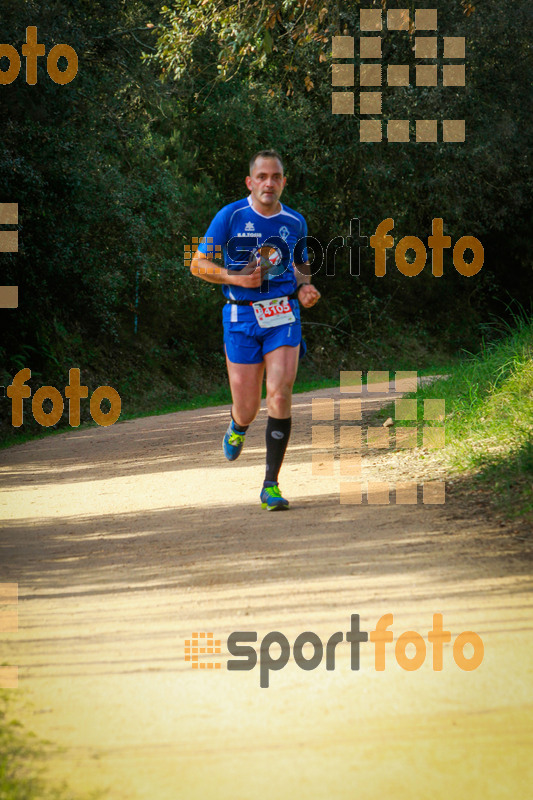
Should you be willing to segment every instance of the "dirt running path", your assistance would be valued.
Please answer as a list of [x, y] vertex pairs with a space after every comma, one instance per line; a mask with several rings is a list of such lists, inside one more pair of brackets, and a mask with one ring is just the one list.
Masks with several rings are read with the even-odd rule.
[[[444, 506], [340, 505], [338, 478], [311, 475], [311, 397], [336, 395], [333, 389], [295, 397], [293, 436], [280, 483], [292, 506], [290, 513], [266, 514], [257, 501], [263, 473], [265, 410], [250, 431], [242, 457], [231, 466], [222, 459], [220, 444], [229, 409], [212, 408], [120, 423], [111, 428], [73, 431], [1, 452], [2, 518], [0, 581], [19, 583], [19, 633], [3, 634], [1, 661], [19, 665], [20, 687], [35, 705], [24, 717], [29, 727], [66, 748], [51, 764], [52, 773], [78, 789], [107, 788], [110, 800], [340, 799], [375, 800], [526, 798], [531, 788], [532, 650], [531, 582], [522, 542], [478, 510], [476, 522], [450, 499]], [[333, 632], [350, 630], [350, 614], [360, 614], [362, 630], [372, 631], [381, 615], [393, 613], [394, 643], [386, 645], [386, 670], [374, 670], [374, 644], [361, 645], [361, 670], [350, 670], [350, 644], [338, 644], [335, 671], [325, 671], [325, 660], [313, 671], [300, 670], [292, 659], [282, 671], [272, 672], [268, 689], [259, 688], [259, 671], [226, 671], [226, 640], [231, 631], [283, 632], [291, 644], [301, 631], [315, 631], [325, 643]], [[444, 670], [433, 671], [430, 645], [424, 665], [416, 671], [404, 671], [395, 660], [395, 643], [402, 631], [417, 630], [426, 641], [434, 613], [441, 613], [453, 639], [464, 630], [477, 631], [485, 646], [484, 661], [476, 671], [462, 671], [454, 662], [451, 643], [444, 646]], [[195, 631], [213, 631], [222, 643], [222, 670], [193, 670], [184, 659], [184, 642]], [[366, 473], [394, 480], [394, 454], [366, 459]]]

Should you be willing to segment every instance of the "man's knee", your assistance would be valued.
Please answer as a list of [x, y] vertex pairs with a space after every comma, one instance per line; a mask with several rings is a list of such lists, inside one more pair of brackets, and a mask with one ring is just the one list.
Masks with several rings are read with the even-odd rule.
[[290, 399], [292, 392], [292, 383], [288, 383], [277, 384], [274, 386], [269, 387], [267, 383], [267, 398], [271, 399], [277, 402], [281, 402], [287, 399]]
[[289, 407], [290, 408], [292, 393], [292, 382], [286, 382], [288, 383], [277, 384], [274, 386], [269, 387], [267, 383], [267, 406], [281, 409]]

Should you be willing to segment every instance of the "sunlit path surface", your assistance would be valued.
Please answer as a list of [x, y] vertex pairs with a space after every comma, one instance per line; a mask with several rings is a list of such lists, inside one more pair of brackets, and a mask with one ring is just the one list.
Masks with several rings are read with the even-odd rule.
[[[293, 436], [280, 481], [292, 507], [288, 514], [262, 513], [258, 499], [263, 472], [264, 410], [247, 436], [246, 449], [236, 464], [225, 464], [220, 447], [229, 409], [218, 408], [184, 412], [55, 436], [1, 452], [1, 582], [19, 583], [19, 633], [2, 634], [2, 661], [19, 665], [19, 690], [34, 703], [23, 718], [28, 727], [65, 748], [50, 765], [52, 774], [78, 789], [105, 788], [112, 800], [248, 800], [252, 798], [462, 799], [525, 798], [530, 794], [533, 703], [531, 579], [523, 542], [485, 516], [466, 518], [450, 499], [445, 505], [385, 506], [339, 504], [339, 476], [319, 477], [311, 475], [311, 397], [334, 395], [333, 389], [295, 397]], [[338, 630], [345, 638], [336, 648], [335, 670], [326, 670], [326, 658], [311, 672], [299, 668], [292, 658], [284, 669], [270, 672], [270, 688], [260, 688], [259, 665], [250, 671], [228, 671], [226, 641], [231, 631], [283, 632], [291, 646], [300, 632], [314, 631], [324, 643]], [[350, 669], [350, 614], [360, 614], [361, 630], [372, 632], [381, 616], [392, 613], [394, 642], [385, 644], [385, 670], [375, 671], [373, 642], [360, 644], [360, 670]], [[195, 632], [212, 632], [221, 642], [221, 656], [201, 656], [199, 661], [220, 660], [222, 669], [194, 669], [184, 659], [184, 643]], [[484, 643], [484, 658], [477, 670], [463, 671], [454, 661], [453, 642], [462, 631], [475, 631]], [[427, 647], [425, 662], [415, 671], [402, 670], [395, 656], [396, 640], [405, 631], [418, 631]], [[452, 640], [443, 646], [443, 671], [434, 671], [428, 633], [438, 612]], [[368, 457], [367, 469], [378, 473], [384, 466]], [[307, 644], [302, 654], [311, 659], [314, 650]]]

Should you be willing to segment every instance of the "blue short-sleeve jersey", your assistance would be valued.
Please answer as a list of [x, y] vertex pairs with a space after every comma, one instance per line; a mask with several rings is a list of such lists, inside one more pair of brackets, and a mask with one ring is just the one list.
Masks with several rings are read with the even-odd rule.
[[282, 210], [271, 216], [262, 215], [254, 209], [250, 196], [225, 206], [216, 214], [197, 249], [209, 258], [214, 258], [218, 248], [224, 259], [224, 264], [227, 269], [239, 271], [246, 266], [259, 248], [269, 244], [274, 250], [270, 259], [272, 267], [266, 274], [260, 288], [250, 289], [232, 285], [222, 285], [222, 292], [229, 299], [246, 301], [271, 298], [291, 294], [296, 290], [296, 277], [294, 273], [294, 264], [304, 264], [308, 258], [306, 243], [307, 227], [304, 217], [299, 213], [280, 203]]

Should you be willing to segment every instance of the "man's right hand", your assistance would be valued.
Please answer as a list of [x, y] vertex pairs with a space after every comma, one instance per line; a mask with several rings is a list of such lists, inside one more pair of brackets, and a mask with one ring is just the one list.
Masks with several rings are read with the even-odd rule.
[[[263, 271], [260, 264], [254, 265], [256, 263], [254, 259], [254, 262], [248, 265], [238, 272], [236, 271], [231, 274], [231, 284], [250, 289], [259, 288], [263, 281]], [[230, 275], [230, 271], [228, 271], [228, 278]]]

